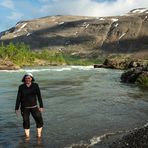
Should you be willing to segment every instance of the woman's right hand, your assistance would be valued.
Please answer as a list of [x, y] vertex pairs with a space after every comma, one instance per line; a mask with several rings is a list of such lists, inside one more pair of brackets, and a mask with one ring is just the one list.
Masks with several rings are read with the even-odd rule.
[[42, 112], [45, 110], [43, 108], [39, 108], [39, 111]]

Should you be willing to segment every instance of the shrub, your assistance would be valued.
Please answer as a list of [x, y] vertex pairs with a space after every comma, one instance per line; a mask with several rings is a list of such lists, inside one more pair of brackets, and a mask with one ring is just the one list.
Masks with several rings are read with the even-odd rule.
[[24, 65], [29, 64], [34, 61], [34, 57], [31, 51], [30, 50], [29, 46], [28, 46], [23, 43], [19, 43], [15, 44], [14, 43], [10, 43], [7, 45], [2, 44], [0, 47], [0, 57], [5, 60], [7, 59], [12, 61], [16, 64], [22, 66], [20, 65]]
[[137, 84], [142, 87], [147, 88], [148, 88], [148, 72], [146, 72], [142, 74], [137, 78], [136, 83]]

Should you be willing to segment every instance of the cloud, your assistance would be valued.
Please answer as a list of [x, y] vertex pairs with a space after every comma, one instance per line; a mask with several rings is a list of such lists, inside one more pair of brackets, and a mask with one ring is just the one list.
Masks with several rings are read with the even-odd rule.
[[8, 19], [13, 20], [19, 20], [23, 15], [21, 13], [14, 11], [13, 11], [10, 16], [7, 16]]
[[43, 15], [72, 15], [91, 16], [107, 16], [120, 15], [126, 13], [132, 9], [148, 6], [148, 0], [122, 0], [108, 1], [86, 0], [75, 0], [71, 1], [67, 0], [39, 0], [43, 2], [41, 7], [40, 9], [40, 13]]
[[13, 9], [11, 10], [16, 9], [14, 7], [14, 2], [13, 4], [12, 0], [2, 0], [4, 1], [0, 2], [0, 6], [2, 6], [9, 9]]

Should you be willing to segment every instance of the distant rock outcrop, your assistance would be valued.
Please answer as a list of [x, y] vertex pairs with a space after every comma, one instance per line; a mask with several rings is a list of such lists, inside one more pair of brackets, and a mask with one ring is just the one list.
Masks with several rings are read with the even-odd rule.
[[96, 56], [103, 52], [112, 53], [124, 53], [138, 51], [144, 51], [148, 50], [148, 9], [142, 8], [138, 9], [135, 9], [126, 14], [122, 16], [102, 17], [92, 17], [70, 16], [52, 16], [31, 20], [19, 22], [13, 27], [8, 30], [1, 33], [0, 36], [0, 42], [8, 43], [13, 41], [14, 42], [23, 42], [30, 45], [31, 49], [41, 49], [45, 48], [50, 49], [59, 49], [64, 48], [62, 49], [70, 50], [87, 55], [91, 54]]
[[146, 67], [146, 66], [148, 63], [148, 61], [147, 60], [133, 59], [131, 57], [121, 56], [120, 54], [119, 58], [117, 55], [115, 58], [108, 57], [110, 58], [105, 59], [104, 63], [102, 64], [96, 64], [95, 63], [94, 68], [106, 68], [117, 69], [121, 69], [123, 70], [132, 68], [145, 67]]

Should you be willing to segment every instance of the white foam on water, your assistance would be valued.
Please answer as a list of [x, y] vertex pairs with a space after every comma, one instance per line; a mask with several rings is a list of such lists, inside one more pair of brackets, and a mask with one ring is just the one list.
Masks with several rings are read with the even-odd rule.
[[70, 67], [64, 67], [62, 68], [51, 68], [37, 69], [26, 69], [12, 70], [0, 70], [0, 72], [11, 72], [9, 73], [14, 72], [37, 72], [50, 71], [61, 71], [68, 70], [72, 70], [72, 68]]
[[72, 144], [71, 146], [67, 147], [64, 148], [68, 148], [81, 147], [91, 147], [99, 143], [105, 138], [108, 136], [114, 135], [118, 133], [122, 133], [124, 131], [120, 131], [115, 133], [110, 133], [104, 134], [100, 136], [97, 137], [97, 136], [94, 137], [89, 140], [89, 143], [80, 142], [79, 144]]
[[99, 136], [101, 137], [92, 137], [94, 138], [90, 139], [90, 144], [91, 142], [90, 146], [93, 146], [100, 142], [101, 142], [101, 138], [104, 136]]
[[70, 68], [66, 67], [68, 68], [64, 67], [66, 68], [54, 68], [40, 69], [27, 69], [23, 71], [30, 72], [37, 72], [50, 71], [55, 71], [59, 72], [64, 71], [70, 71], [72, 69]]
[[89, 145], [87, 144], [82, 144], [84, 143], [80, 144], [72, 144], [71, 146], [67, 146], [63, 148], [71, 148], [80, 147], [84, 147], [88, 148]]
[[50, 71], [50, 69], [24, 69], [24, 71], [29, 72], [37, 72]]
[[118, 133], [122, 133], [124, 131], [119, 131], [116, 133], [109, 133], [96, 137], [92, 137], [94, 138], [90, 139], [90, 143], [89, 146], [93, 146], [99, 143], [105, 138], [108, 136], [114, 135]]
[[25, 70], [21, 69], [18, 69], [20, 70], [0, 70], [0, 72], [7, 72], [11, 73], [16, 72], [23, 72]]
[[65, 71], [78, 70], [85, 71], [94, 70], [102, 72], [108, 72], [108, 69], [102, 68], [94, 68], [94, 66], [92, 65], [90, 66], [69, 66], [61, 67], [57, 67], [53, 68], [55, 67], [43, 68], [38, 68], [28, 69], [30, 68], [26, 69], [12, 70], [0, 70], [0, 72], [11, 72], [9, 73], [13, 72], [17, 72], [15, 73], [22, 72], [28, 72], [26, 73], [31, 72], [29, 73], [36, 72], [51, 71], [51, 72], [53, 71], [58, 72]]
[[60, 71], [58, 72], [63, 71], [70, 71], [72, 69], [70, 68], [59, 68], [61, 69], [58, 68], [56, 69], [51, 69], [51, 71]]
[[86, 70], [90, 70], [95, 68], [92, 66], [69, 66], [73, 69]]

